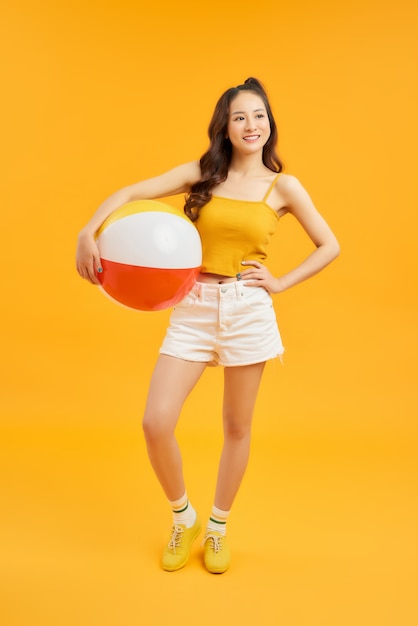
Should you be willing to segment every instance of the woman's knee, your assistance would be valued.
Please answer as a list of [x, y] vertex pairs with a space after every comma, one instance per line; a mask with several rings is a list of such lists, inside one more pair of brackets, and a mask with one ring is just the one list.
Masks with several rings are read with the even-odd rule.
[[235, 419], [231, 417], [224, 417], [224, 434], [225, 438], [232, 440], [239, 441], [244, 439], [250, 437], [251, 433], [251, 420], [245, 420]]
[[146, 441], [153, 442], [166, 438], [174, 434], [175, 422], [176, 421], [171, 414], [160, 410], [155, 410], [151, 411], [147, 411], [143, 417], [142, 426]]

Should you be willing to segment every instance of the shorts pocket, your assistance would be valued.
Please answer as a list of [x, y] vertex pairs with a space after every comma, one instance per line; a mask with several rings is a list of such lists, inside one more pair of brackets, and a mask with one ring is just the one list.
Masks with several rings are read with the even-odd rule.
[[186, 310], [192, 308], [196, 303], [198, 299], [198, 294], [192, 289], [180, 302], [175, 305], [173, 310]]
[[243, 296], [243, 301], [245, 302], [246, 308], [250, 311], [258, 311], [262, 312], [273, 308], [273, 304], [272, 299], [270, 295], [264, 288], [260, 287], [244, 287]]

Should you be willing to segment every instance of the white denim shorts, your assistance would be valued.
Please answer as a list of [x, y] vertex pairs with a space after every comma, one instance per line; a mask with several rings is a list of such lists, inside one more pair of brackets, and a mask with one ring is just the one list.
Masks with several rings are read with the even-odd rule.
[[159, 353], [190, 361], [204, 362], [210, 365], [233, 366], [242, 366], [262, 362], [280, 356], [284, 350], [270, 294], [264, 288], [247, 286], [244, 281], [219, 284], [197, 283], [189, 293], [172, 311], [169, 325]]

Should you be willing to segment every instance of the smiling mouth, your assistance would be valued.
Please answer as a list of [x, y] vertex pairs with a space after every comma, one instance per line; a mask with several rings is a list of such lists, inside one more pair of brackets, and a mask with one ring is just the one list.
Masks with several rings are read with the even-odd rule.
[[260, 137], [260, 135], [249, 135], [251, 136], [247, 136], [243, 137], [244, 141], [246, 141], [250, 142], [258, 140]]

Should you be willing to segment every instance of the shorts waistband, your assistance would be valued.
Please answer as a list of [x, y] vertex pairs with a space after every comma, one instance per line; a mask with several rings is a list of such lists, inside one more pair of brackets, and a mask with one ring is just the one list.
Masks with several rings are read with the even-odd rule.
[[210, 283], [196, 282], [191, 292], [196, 294], [200, 298], [220, 298], [224, 297], [229, 298], [240, 299], [243, 295], [243, 289], [246, 285], [246, 281], [235, 281], [237, 282], [220, 283], [222, 284], [214, 283]]

